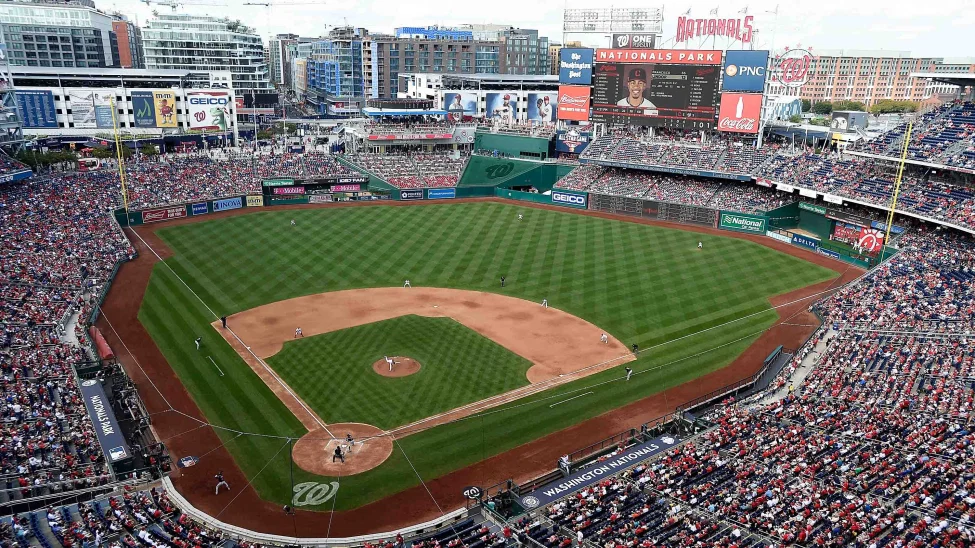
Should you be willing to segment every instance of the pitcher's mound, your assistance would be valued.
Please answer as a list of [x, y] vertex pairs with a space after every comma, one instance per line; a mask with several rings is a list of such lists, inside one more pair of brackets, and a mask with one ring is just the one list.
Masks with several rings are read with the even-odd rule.
[[389, 365], [384, 358], [377, 361], [372, 364], [373, 371], [382, 376], [389, 377], [403, 377], [417, 373], [421, 367], [420, 363], [413, 358], [396, 356], [392, 358], [394, 362], [391, 372]]
[[[328, 425], [328, 429], [336, 439], [323, 430], [313, 430], [295, 442], [292, 453], [293, 460], [299, 467], [309, 472], [323, 476], [347, 476], [361, 473], [372, 469], [380, 465], [392, 454], [393, 442], [390, 436], [383, 435], [384, 431], [371, 425], [359, 423], [338, 423]], [[341, 447], [345, 462], [333, 458], [336, 446]], [[349, 444], [344, 437], [348, 434], [353, 435], [353, 444]]]

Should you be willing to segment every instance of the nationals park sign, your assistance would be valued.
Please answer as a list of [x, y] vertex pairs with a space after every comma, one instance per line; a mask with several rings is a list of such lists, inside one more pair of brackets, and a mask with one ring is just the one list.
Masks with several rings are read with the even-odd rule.
[[720, 228], [739, 231], [764, 234], [766, 230], [767, 221], [765, 217], [736, 213], [722, 212], [720, 219]]

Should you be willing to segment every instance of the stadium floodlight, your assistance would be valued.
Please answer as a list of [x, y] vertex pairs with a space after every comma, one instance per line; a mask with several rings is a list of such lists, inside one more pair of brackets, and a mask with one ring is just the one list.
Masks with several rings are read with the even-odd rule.
[[635, 32], [659, 35], [662, 34], [663, 8], [610, 8], [590, 9], [565, 9], [563, 20], [563, 33], [585, 33], [602, 34], [618, 32], [623, 33]]

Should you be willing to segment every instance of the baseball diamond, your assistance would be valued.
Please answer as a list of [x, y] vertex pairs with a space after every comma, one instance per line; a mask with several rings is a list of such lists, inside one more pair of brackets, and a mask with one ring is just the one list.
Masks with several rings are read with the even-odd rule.
[[[739, 238], [705, 235], [538, 208], [516, 220], [523, 208], [503, 203], [459, 203], [404, 207], [346, 207], [253, 213], [139, 232], [169, 258], [155, 267], [138, 316], [260, 496], [277, 504], [294, 503], [292, 485], [333, 481], [292, 464], [287, 448], [305, 436], [339, 440], [343, 432], [329, 432], [331, 423], [365, 422], [386, 430], [412, 425], [393, 435], [395, 445], [383, 462], [364, 472], [342, 476], [335, 496], [301, 509], [352, 510], [415, 486], [418, 476], [436, 478], [724, 367], [753, 343], [778, 318], [768, 298], [836, 278], [835, 272]], [[373, 361], [387, 353], [413, 356], [424, 365], [418, 374], [400, 379], [381, 379], [371, 371]], [[184, 343], [197, 335], [225, 375], [201, 366], [195, 350]], [[624, 350], [635, 341], [643, 351], [627, 364], [636, 372], [625, 384], [621, 364], [634, 358]], [[576, 322], [590, 326], [588, 335], [560, 332]], [[522, 305], [487, 306], [493, 299], [509, 299]], [[515, 358], [507, 372], [500, 368], [508, 354]], [[609, 345], [599, 342], [602, 331], [613, 336]], [[517, 394], [494, 403], [492, 395]], [[180, 481], [194, 482], [191, 468]], [[226, 333], [217, 319], [227, 315]], [[706, 253], [695, 250], [703, 238]], [[305, 336], [294, 341], [297, 326]]]

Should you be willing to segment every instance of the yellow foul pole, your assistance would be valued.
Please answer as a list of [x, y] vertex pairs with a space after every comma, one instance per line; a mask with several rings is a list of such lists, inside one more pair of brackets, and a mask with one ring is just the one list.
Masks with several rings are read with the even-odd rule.
[[[886, 233], [884, 239], [884, 246], [888, 243], [894, 220], [894, 215], [895, 211], [904, 169], [905, 167], [912, 130], [913, 122], [909, 122], [904, 139], [904, 144], [903, 146], [892, 196], [886, 224]], [[881, 250], [881, 257], [883, 254], [883, 250]]]
[[123, 201], [123, 205], [126, 213], [126, 219], [128, 219], [128, 202], [124, 163], [123, 158], [119, 128], [116, 113], [116, 106], [114, 97], [110, 100], [112, 112], [113, 129], [121, 187], [121, 196]]

